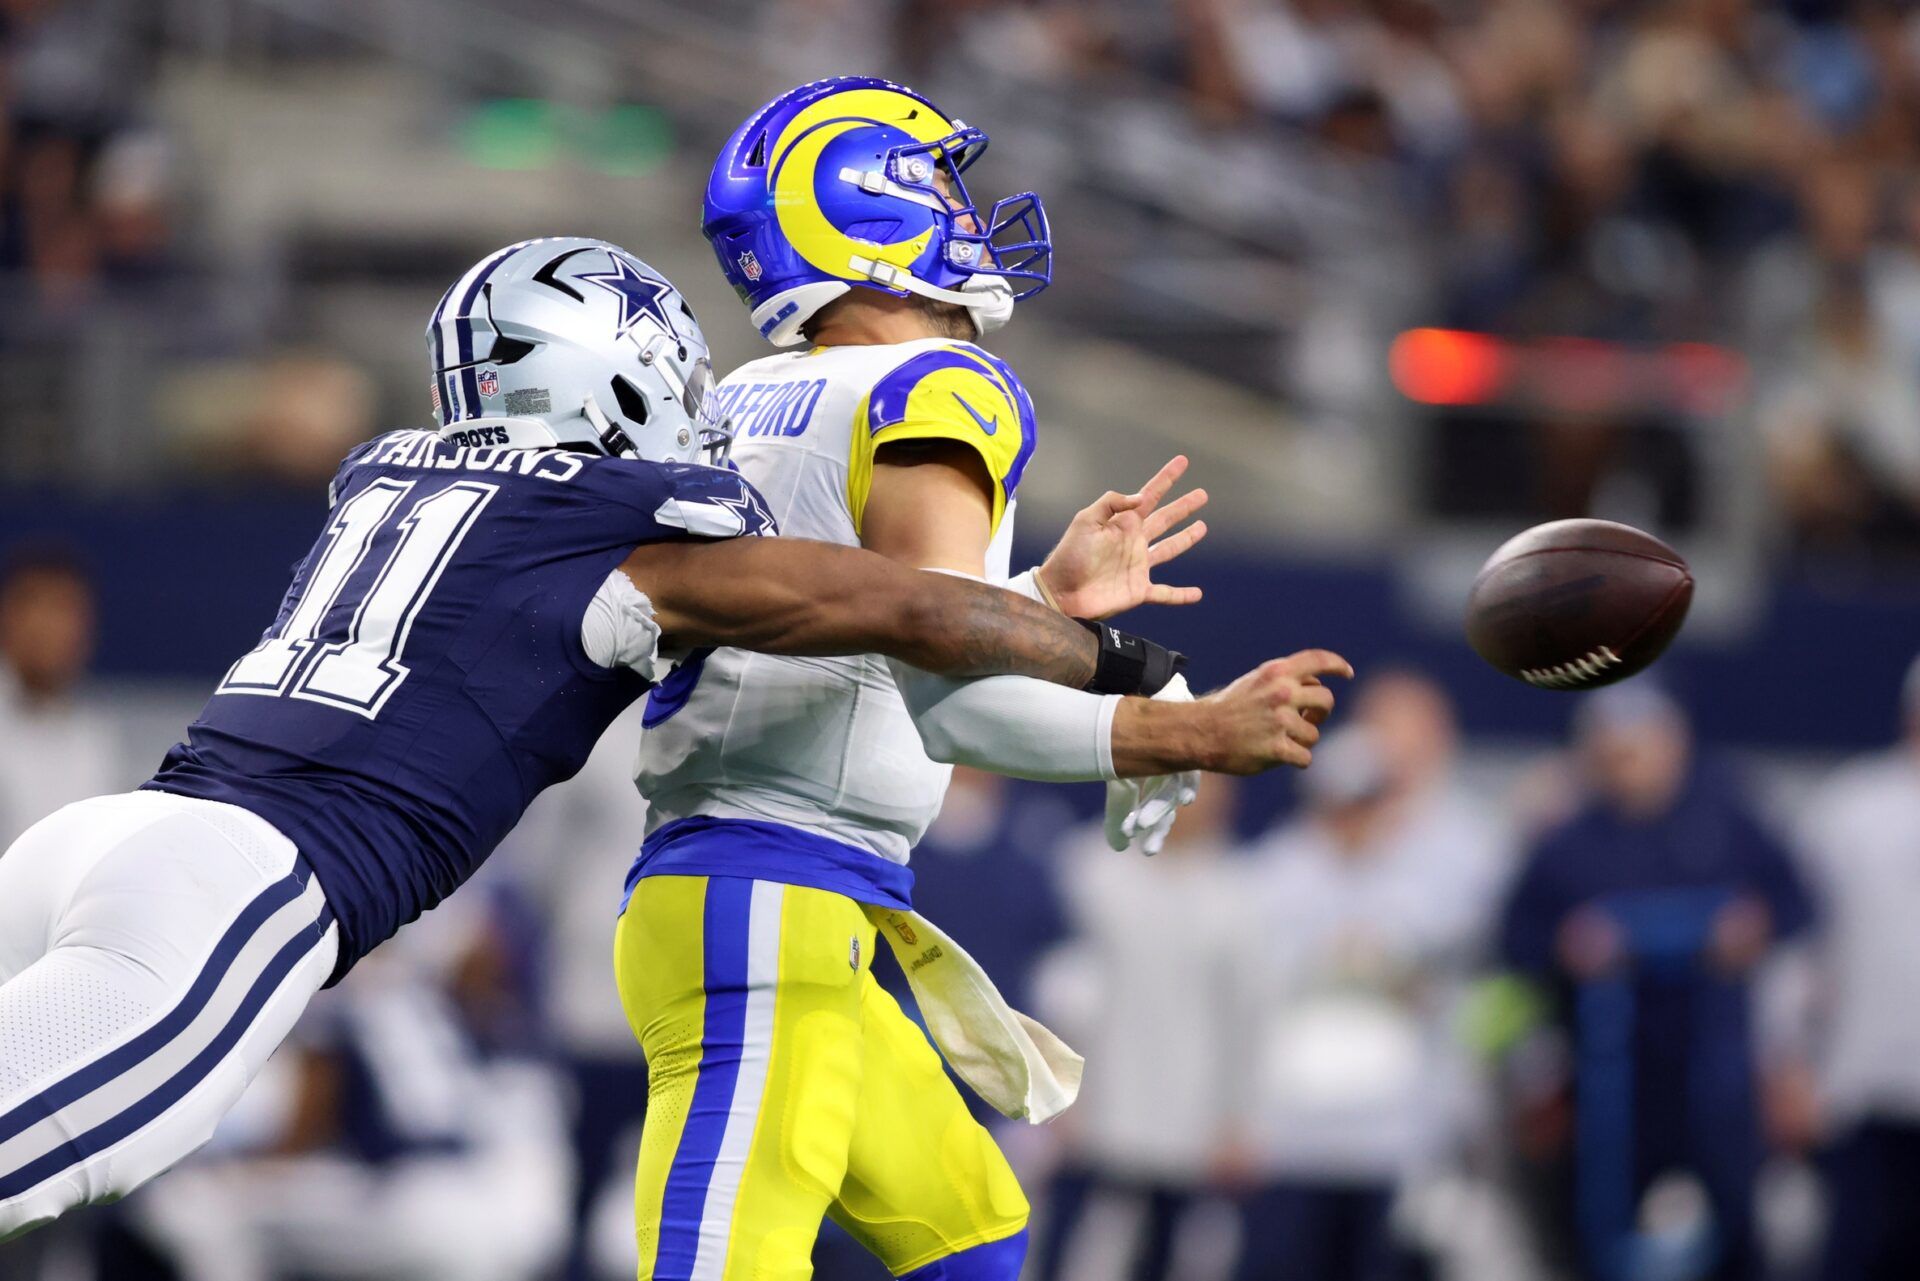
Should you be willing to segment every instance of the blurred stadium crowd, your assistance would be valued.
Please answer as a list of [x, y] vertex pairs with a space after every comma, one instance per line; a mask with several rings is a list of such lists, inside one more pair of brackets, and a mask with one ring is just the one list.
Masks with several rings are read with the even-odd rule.
[[[1591, 511], [1735, 546], [1761, 582], [1810, 577], [1832, 600], [1891, 591], [1883, 648], [1920, 637], [1910, 555], [1920, 548], [1920, 5], [1884, 0], [721, 0], [712, 3], [3, 0], [0, 49], [0, 845], [59, 804], [138, 783], [232, 653], [192, 609], [116, 612], [94, 582], [113, 569], [69, 536], [108, 507], [185, 524], [221, 484], [307, 511], [349, 444], [425, 413], [412, 339], [436, 292], [477, 252], [531, 230], [469, 221], [478, 191], [550, 219], [526, 189], [578, 187], [606, 208], [679, 210], [670, 236], [631, 211], [594, 227], [686, 279], [722, 352], [749, 354], [690, 229], [711, 143], [765, 94], [808, 76], [872, 68], [913, 82], [994, 131], [996, 153], [1055, 207], [1061, 281], [1009, 338], [1036, 359], [1091, 342], [1256, 395], [1245, 421], [1126, 426], [1124, 408], [1075, 400], [1070, 359], [1031, 374], [1050, 435], [1037, 472], [1139, 433], [1145, 449], [1206, 448], [1300, 459], [1379, 521], [1362, 553], [1393, 559], [1448, 535]], [[1487, 735], [1471, 687], [1431, 661], [1364, 670], [1317, 765], [1283, 798], [1212, 781], [1157, 861], [1115, 857], [1086, 823], [1094, 797], [962, 774], [916, 864], [921, 902], [1090, 1060], [1084, 1097], [1058, 1124], [1004, 1135], [1037, 1204], [1035, 1276], [1046, 1281], [1920, 1278], [1920, 824], [1920, 676], [1898, 689], [1823, 635], [1823, 667], [1779, 680], [1869, 681], [1860, 715], [1807, 747], [1787, 689], [1747, 691], [1784, 708], [1766, 740], [1724, 743], [1691, 727], [1726, 718], [1679, 681], [1586, 700], [1565, 734]], [[129, 1202], [0, 1249], [7, 1281], [631, 1276], [629, 1177], [646, 1076], [611, 989], [610, 924], [642, 810], [625, 777], [637, 724], [621, 723], [581, 779], [546, 798], [471, 892], [404, 935], [322, 1002], [210, 1151]], [[680, 143], [628, 169], [527, 171], [501, 139], [430, 171], [518, 97], [658, 111]], [[312, 141], [205, 105], [282, 92], [319, 120], [381, 90], [369, 67], [453, 102], [405, 137], [357, 136], [369, 174], [313, 172]], [[235, 188], [227, 152], [273, 166], [258, 185], [356, 186], [368, 205], [343, 225]], [[597, 38], [618, 91], [551, 83], [533, 24]], [[1288, 636], [1317, 643], [1313, 600], [1220, 602], [1208, 625], [1256, 635], [1289, 607]], [[1221, 494], [1214, 524], [1263, 530], [1217, 554], [1254, 565], [1277, 553], [1266, 512]], [[175, 564], [157, 599], [187, 601], [221, 565]], [[873, 1267], [829, 1235], [818, 1275], [856, 1281]], [[222, 581], [263, 617], [280, 581]], [[1122, 479], [1092, 471], [1059, 487], [1078, 502]], [[421, 221], [384, 226], [382, 181]], [[142, 664], [156, 625], [185, 662]], [[1040, 495], [1026, 518], [1041, 533], [1066, 509]], [[448, 68], [489, 30], [480, 72]], [[280, 217], [275, 237], [229, 234]]]
[[[717, 0], [697, 15], [655, 0], [624, 6], [496, 0], [485, 16], [504, 36], [549, 11], [555, 28], [604, 26], [614, 88], [554, 85], [547, 65], [494, 40], [485, 65], [446, 83], [445, 103], [534, 93], [648, 101], [618, 80], [629, 57], [644, 81], [679, 74], [652, 105], [695, 143], [739, 110], [724, 63], [750, 51], [755, 86], [875, 64], [960, 100], [1021, 101], [1020, 115], [993, 122], [1017, 173], [1056, 197], [1067, 253], [1053, 313], [1282, 396], [1290, 424], [1365, 455], [1436, 454], [1411, 479], [1378, 465], [1369, 497], [1383, 508], [1475, 513], [1516, 499], [1550, 513], [1639, 505], [1683, 526], [1727, 483], [1757, 486], [1757, 536], [1816, 549], [1910, 551], [1920, 538], [1920, 221], [1920, 18], [1905, 0], [947, 0]], [[288, 229], [272, 247], [239, 246], [216, 232], [233, 197], [185, 92], [161, 93], [180, 67], [229, 61], [248, 75], [393, 57], [452, 13], [436, 0], [320, 6], [297, 0], [8, 0], [4, 230], [8, 341], [0, 365], [24, 438], [5, 466], [26, 475], [75, 467], [63, 414], [110, 408], [155, 447], [89, 446], [79, 458], [125, 484], [185, 466], [300, 476], [326, 471], [340, 442], [418, 404], [417, 384], [362, 327], [344, 337], [302, 308], [311, 286], [344, 274], [376, 280], [445, 274], [441, 257], [364, 232]], [[1415, 326], [1442, 326], [1550, 347], [1539, 388], [1480, 386], [1471, 353], [1451, 352], [1412, 384], [1379, 376], [1393, 337]], [[1630, 356], [1672, 349], [1672, 387], [1650, 392]], [[1418, 431], [1442, 407], [1490, 409], [1437, 441]], [[1522, 486], [1487, 484], [1502, 462]]]
[[[1104, 129], [1093, 145], [1115, 200], [1156, 202], [1298, 266], [1284, 377], [1301, 414], [1379, 422], [1379, 352], [1399, 326], [1442, 325], [1520, 340], [1588, 339], [1627, 345], [1720, 344], [1739, 355], [1777, 527], [1811, 548], [1914, 547], [1920, 520], [1920, 62], [1920, 12], [1898, 0], [1569, 0], [1141, 0], [1096, 4], [977, 0], [963, 4], [801, 0], [777, 7], [782, 59], [801, 73], [823, 72], [860, 34], [892, 28], [899, 59], [935, 84], [971, 85], [1000, 76], [1022, 95], [1072, 91]], [[1685, 468], [1647, 418], [1685, 418], [1685, 403], [1622, 412], [1627, 396], [1563, 397], [1502, 450], [1546, 452], [1532, 499], [1548, 511], [1584, 512], [1612, 472]]]

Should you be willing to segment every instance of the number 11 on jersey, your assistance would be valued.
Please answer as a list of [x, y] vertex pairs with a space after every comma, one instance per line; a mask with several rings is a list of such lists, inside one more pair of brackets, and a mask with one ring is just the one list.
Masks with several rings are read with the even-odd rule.
[[[322, 703], [373, 718], [409, 673], [401, 658], [413, 623], [460, 544], [499, 487], [479, 482], [459, 482], [420, 498], [398, 520], [392, 518], [418, 482], [381, 479], [339, 505], [312, 560], [308, 578], [285, 621], [232, 667], [216, 693], [293, 697]], [[378, 544], [391, 549], [356, 603], [340, 599]]]

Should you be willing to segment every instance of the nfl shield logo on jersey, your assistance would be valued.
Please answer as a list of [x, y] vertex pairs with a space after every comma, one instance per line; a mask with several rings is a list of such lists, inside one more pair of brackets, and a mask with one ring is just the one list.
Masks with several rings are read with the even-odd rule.
[[499, 377], [496, 369], [485, 369], [478, 375], [477, 384], [481, 395], [485, 397], [491, 397], [497, 394], [499, 390]]
[[743, 275], [750, 282], [757, 282], [762, 278], [763, 269], [754, 251], [749, 250], [740, 254], [737, 260]]

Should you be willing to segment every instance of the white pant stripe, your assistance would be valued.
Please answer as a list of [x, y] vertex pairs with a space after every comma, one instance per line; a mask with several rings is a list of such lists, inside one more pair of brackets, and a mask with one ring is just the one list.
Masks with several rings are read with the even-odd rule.
[[691, 1281], [723, 1281], [734, 1209], [759, 1117], [767, 1079], [774, 1029], [775, 998], [785, 884], [756, 880], [751, 894], [747, 966], [748, 990], [743, 1030], [741, 1059], [727, 1120], [706, 1197]]

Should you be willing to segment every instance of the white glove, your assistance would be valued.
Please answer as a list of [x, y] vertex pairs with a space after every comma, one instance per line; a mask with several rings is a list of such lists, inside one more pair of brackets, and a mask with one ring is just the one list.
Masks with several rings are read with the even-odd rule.
[[[1181, 808], [1196, 800], [1201, 775], [1197, 770], [1173, 774], [1108, 782], [1105, 815], [1105, 833], [1109, 846], [1118, 852], [1137, 847], [1149, 858], [1161, 850]], [[1154, 698], [1169, 701], [1193, 701], [1193, 697], [1183, 675], [1177, 674]]]

